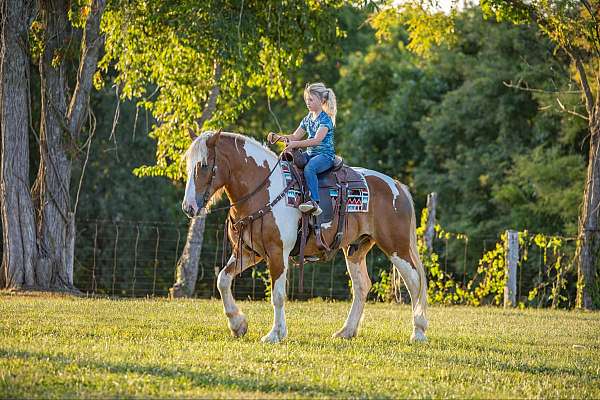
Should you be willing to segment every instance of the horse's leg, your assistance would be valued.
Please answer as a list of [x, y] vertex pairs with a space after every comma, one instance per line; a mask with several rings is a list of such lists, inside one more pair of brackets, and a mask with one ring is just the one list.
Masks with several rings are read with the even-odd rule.
[[271, 331], [261, 339], [264, 343], [277, 343], [284, 339], [287, 335], [287, 330], [285, 318], [284, 305], [286, 294], [287, 272], [288, 268], [289, 250], [284, 258], [280, 247], [279, 249], [274, 249], [270, 252], [267, 262], [271, 278], [271, 299], [274, 311], [274, 321]]
[[426, 316], [426, 300], [427, 292], [426, 287], [421, 286], [421, 280], [425, 277], [420, 277], [417, 267], [411, 257], [408, 250], [399, 253], [394, 252], [389, 258], [392, 263], [400, 274], [409, 292], [411, 298], [413, 318], [413, 332], [411, 336], [411, 341], [426, 341], [425, 331], [428, 324]]
[[343, 327], [337, 332], [333, 334], [333, 337], [347, 338], [348, 339], [356, 336], [363, 312], [366, 299], [371, 287], [371, 282], [368, 274], [366, 262], [366, 255], [373, 245], [371, 240], [360, 245], [358, 249], [350, 255], [348, 247], [344, 250], [347, 268], [351, 278], [353, 294], [353, 301], [347, 318]]
[[228, 261], [226, 265], [219, 274], [217, 284], [223, 303], [224, 311], [228, 319], [228, 324], [231, 331], [234, 336], [239, 337], [244, 336], [247, 331], [248, 326], [246, 318], [236, 304], [231, 291], [231, 284], [234, 277], [260, 261], [262, 258], [245, 249], [241, 250], [241, 260], [237, 260], [236, 256], [238, 252], [234, 252]]

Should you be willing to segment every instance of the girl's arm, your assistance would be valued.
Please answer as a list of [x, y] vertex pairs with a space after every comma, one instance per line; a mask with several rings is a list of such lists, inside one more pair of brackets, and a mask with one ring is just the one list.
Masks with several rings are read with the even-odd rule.
[[301, 148], [306, 147], [315, 146], [321, 143], [325, 137], [329, 129], [325, 126], [321, 126], [318, 130], [314, 138], [310, 139], [293, 141], [288, 143], [287, 148]]
[[287, 135], [279, 134], [272, 132], [269, 133], [268, 138], [270, 141], [275, 140], [279, 138], [283, 138], [283, 139], [286, 143], [292, 141], [297, 141], [303, 138], [305, 134], [304, 128], [298, 127], [291, 135]]

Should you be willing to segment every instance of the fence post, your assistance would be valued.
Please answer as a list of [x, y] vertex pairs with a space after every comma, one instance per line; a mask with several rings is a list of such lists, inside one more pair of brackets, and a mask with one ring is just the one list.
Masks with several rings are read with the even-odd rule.
[[435, 235], [436, 206], [437, 204], [437, 193], [432, 191], [427, 197], [427, 204], [428, 216], [426, 228], [424, 235], [424, 238], [426, 245], [428, 253], [432, 253], [433, 249], [433, 239]]
[[518, 231], [509, 230], [506, 232], [507, 236], [506, 263], [507, 277], [504, 292], [504, 308], [516, 306], [517, 269], [519, 254], [519, 250]]

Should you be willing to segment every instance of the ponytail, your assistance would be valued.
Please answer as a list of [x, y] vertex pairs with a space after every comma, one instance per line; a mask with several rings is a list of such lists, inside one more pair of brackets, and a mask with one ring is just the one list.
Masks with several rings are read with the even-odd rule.
[[332, 89], [327, 87], [325, 99], [326, 100], [325, 107], [324, 106], [325, 111], [330, 117], [332, 120], [334, 126], [335, 126], [336, 120], [337, 108], [336, 97]]
[[315, 95], [323, 104], [324, 111], [328, 114], [332, 121], [334, 126], [336, 121], [337, 107], [336, 96], [331, 88], [326, 88], [323, 83], [314, 83], [306, 86], [304, 93], [305, 95], [310, 94]]

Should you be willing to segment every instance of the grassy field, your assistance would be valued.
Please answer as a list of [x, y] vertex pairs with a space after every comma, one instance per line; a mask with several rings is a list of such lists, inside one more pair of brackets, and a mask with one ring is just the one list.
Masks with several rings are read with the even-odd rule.
[[272, 321], [272, 308], [267, 302], [240, 302], [249, 320], [249, 333], [244, 339], [233, 339], [228, 332], [220, 301], [108, 300], [55, 297], [0, 295], [0, 397], [223, 397], [232, 398], [349, 397], [401, 398], [407, 397], [600, 398], [600, 313], [544, 310], [505, 310], [497, 308], [430, 307], [429, 343], [412, 345], [408, 340], [411, 332], [409, 307], [385, 304], [368, 304], [359, 337], [349, 341], [329, 338], [331, 334], [342, 326], [350, 303], [292, 302], [286, 304], [289, 338], [280, 345], [267, 345], [260, 342], [260, 337], [269, 331]]

